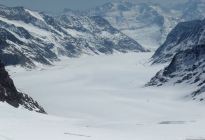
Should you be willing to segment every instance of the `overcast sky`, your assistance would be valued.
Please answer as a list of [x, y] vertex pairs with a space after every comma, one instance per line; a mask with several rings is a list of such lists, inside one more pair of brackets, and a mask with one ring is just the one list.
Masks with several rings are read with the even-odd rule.
[[[52, 12], [59, 12], [63, 10], [65, 8], [73, 9], [75, 10], [86, 9], [100, 5], [113, 0], [0, 0], [0, 4], [6, 5], [9, 6], [24, 6], [28, 8], [30, 8], [36, 10]], [[175, 2], [179, 1], [181, 2], [186, 0], [128, 0], [131, 1], [150, 1], [154, 2], [167, 3], [175, 1]]]

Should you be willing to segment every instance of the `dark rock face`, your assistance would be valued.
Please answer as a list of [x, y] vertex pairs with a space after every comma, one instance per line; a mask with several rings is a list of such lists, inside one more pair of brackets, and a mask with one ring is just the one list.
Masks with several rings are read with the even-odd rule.
[[194, 98], [205, 92], [205, 45], [197, 45], [190, 49], [183, 51], [180, 52], [176, 54], [171, 62], [167, 67], [156, 74], [147, 85], [148, 86], [161, 86], [167, 83], [176, 84], [184, 83], [194, 85], [196, 86], [198, 90], [196, 91], [192, 91], [192, 97]]
[[169, 34], [166, 40], [163, 45], [159, 47], [159, 48], [155, 53], [152, 58], [153, 59], [153, 63], [161, 63], [170, 62], [174, 56], [176, 54], [181, 51], [188, 50], [186, 49], [191, 49], [197, 45], [200, 45], [205, 44], [205, 20], [193, 20], [195, 21], [183, 22], [178, 24]]
[[0, 101], [5, 102], [6, 102], [14, 107], [19, 108], [17, 107], [22, 106], [27, 109], [31, 111], [35, 111], [41, 113], [46, 113], [44, 109], [40, 106], [39, 105], [39, 104], [26, 94], [22, 93], [17, 91], [12, 80], [9, 76], [7, 71], [5, 70], [4, 66], [0, 61]]

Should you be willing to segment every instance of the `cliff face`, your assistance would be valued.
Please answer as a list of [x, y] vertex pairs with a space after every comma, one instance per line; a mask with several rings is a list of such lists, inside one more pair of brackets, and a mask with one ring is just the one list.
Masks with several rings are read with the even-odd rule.
[[26, 94], [17, 91], [17, 90], [12, 79], [10, 78], [8, 73], [5, 69], [4, 64], [3, 65], [0, 61], [0, 101], [2, 102], [6, 102], [16, 108], [19, 108], [17, 107], [21, 106], [31, 111], [35, 111], [41, 113], [46, 113], [45, 111], [39, 104]]

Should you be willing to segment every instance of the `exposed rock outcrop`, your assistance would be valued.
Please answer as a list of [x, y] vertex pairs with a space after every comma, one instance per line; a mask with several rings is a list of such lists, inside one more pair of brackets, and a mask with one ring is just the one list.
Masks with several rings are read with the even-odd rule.
[[21, 106], [31, 111], [35, 111], [41, 113], [46, 113], [45, 111], [39, 104], [26, 94], [17, 91], [17, 90], [12, 79], [10, 78], [8, 73], [5, 69], [4, 64], [3, 65], [0, 61], [0, 101], [5, 102], [6, 102], [16, 108], [20, 107]]

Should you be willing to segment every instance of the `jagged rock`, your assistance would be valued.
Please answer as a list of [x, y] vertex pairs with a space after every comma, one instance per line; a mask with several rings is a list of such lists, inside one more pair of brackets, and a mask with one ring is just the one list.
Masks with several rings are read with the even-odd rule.
[[7, 71], [6, 71], [4, 66], [0, 61], [0, 101], [5, 102], [6, 102], [16, 108], [19, 108], [17, 107], [22, 106], [27, 109], [31, 111], [35, 111], [41, 113], [46, 113], [45, 111], [39, 104], [26, 94], [17, 91], [17, 90], [12, 80], [9, 76]]

